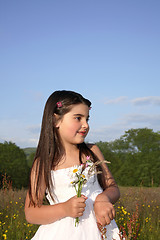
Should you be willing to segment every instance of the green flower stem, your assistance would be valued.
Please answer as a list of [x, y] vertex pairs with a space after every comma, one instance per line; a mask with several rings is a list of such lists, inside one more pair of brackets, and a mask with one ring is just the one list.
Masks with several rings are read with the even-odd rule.
[[[82, 189], [83, 181], [79, 181], [78, 185], [78, 189], [76, 189], [77, 195], [77, 197], [81, 197], [81, 193]], [[75, 224], [75, 226], [78, 226], [79, 222], [79, 217], [76, 217]]]

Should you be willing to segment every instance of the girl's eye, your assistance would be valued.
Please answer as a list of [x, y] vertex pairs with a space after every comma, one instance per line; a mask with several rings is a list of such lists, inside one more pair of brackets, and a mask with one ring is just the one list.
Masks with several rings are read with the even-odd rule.
[[[76, 120], [81, 121], [83, 119], [81, 118], [83, 117], [79, 116], [75, 118]], [[89, 118], [87, 118], [86, 121], [87, 123], [89, 120]]]
[[76, 118], [79, 122], [81, 119], [81, 117], [76, 117]]

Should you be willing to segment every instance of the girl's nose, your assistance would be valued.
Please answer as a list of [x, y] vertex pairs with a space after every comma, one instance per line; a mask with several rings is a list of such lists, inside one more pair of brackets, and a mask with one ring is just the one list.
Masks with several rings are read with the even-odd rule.
[[87, 129], [89, 126], [88, 122], [86, 121], [84, 121], [82, 125], [83, 128]]

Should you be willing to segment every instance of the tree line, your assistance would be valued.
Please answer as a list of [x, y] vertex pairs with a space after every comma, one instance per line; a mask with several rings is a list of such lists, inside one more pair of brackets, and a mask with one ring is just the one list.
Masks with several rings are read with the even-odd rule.
[[17, 146], [16, 145], [15, 143], [5, 141], [4, 143], [0, 143], [0, 187], [3, 187], [4, 183], [3, 180], [4, 180], [11, 183], [13, 188], [17, 188], [19, 189], [23, 187], [27, 187], [28, 181], [29, 171], [29, 167], [27, 163], [27, 160], [25, 152]]
[[[103, 142], [101, 141], [96, 143], [99, 147], [103, 154], [106, 160], [110, 162], [108, 166], [112, 173], [119, 186], [139, 186], [154, 187], [160, 186], [160, 132], [155, 132], [151, 129], [145, 128], [139, 128], [137, 129], [131, 129], [125, 132], [120, 138], [110, 142]], [[24, 149], [20, 149], [15, 143], [9, 142], [0, 143], [0, 187], [4, 185], [3, 180], [6, 175], [8, 181], [12, 183], [12, 188], [18, 188], [27, 187], [29, 179], [29, 174], [32, 163], [34, 158], [35, 151], [34, 147], [29, 153]]]
[[97, 144], [101, 150], [106, 160], [112, 162], [108, 166], [112, 173], [118, 184], [122, 186], [144, 186], [148, 187], [155, 186], [160, 186], [160, 132], [155, 132], [151, 129], [145, 128], [140, 128], [138, 129], [131, 129], [125, 132], [125, 134], [118, 139], [111, 142], [98, 142]]

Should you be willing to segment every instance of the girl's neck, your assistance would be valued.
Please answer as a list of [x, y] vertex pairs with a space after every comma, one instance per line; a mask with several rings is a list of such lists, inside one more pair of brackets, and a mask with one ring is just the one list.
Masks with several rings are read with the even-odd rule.
[[66, 155], [70, 156], [71, 154], [71, 156], [75, 154], [79, 153], [79, 150], [77, 145], [68, 145], [65, 147], [65, 151]]
[[79, 150], [77, 146], [67, 146], [69, 147], [65, 148], [65, 152], [64, 156], [60, 159], [60, 161], [56, 167], [55, 166], [55, 170], [71, 167], [75, 165], [79, 165], [80, 164], [79, 157]]

